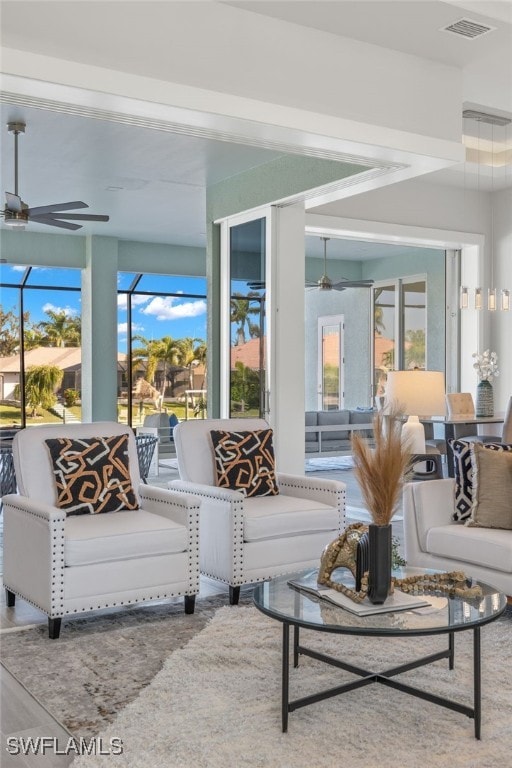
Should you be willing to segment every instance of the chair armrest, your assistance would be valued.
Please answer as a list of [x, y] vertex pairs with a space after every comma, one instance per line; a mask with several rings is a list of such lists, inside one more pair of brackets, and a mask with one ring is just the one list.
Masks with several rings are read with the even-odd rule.
[[177, 479], [168, 483], [168, 489], [191, 494], [202, 497], [206, 499], [210, 498], [218, 501], [222, 501], [230, 503], [243, 501], [246, 497], [243, 493], [225, 488], [221, 488], [204, 484], [200, 484]]
[[4, 529], [4, 586], [38, 607], [51, 617], [63, 615], [64, 581], [64, 555], [66, 515], [64, 511], [20, 495], [11, 494], [3, 497]]
[[431, 480], [415, 483], [406, 483], [404, 487], [403, 498], [404, 527], [406, 558], [412, 562], [413, 554], [420, 551], [427, 552], [426, 540], [428, 532], [431, 528], [446, 525], [453, 523], [452, 517], [454, 510], [454, 491], [455, 481], [451, 478], [439, 480]]
[[176, 479], [168, 484], [169, 489], [181, 494], [192, 494], [200, 500], [200, 537], [203, 542], [201, 558], [201, 571], [207, 575], [222, 579], [231, 584], [241, 583], [243, 568], [243, 542], [245, 497], [243, 493], [223, 488]]
[[67, 512], [54, 506], [35, 500], [31, 498], [16, 494], [10, 494], [3, 497], [2, 502], [5, 508], [9, 507], [17, 510], [21, 513], [37, 517], [47, 522], [50, 526], [65, 521]]
[[198, 519], [200, 501], [191, 495], [186, 495], [163, 488], [149, 485], [141, 483], [138, 489], [138, 495], [142, 506], [144, 510], [167, 518], [177, 523], [189, 527], [194, 524], [194, 519]]
[[277, 477], [279, 492], [285, 495], [314, 500], [335, 506], [339, 503], [339, 498], [343, 498], [343, 506], [345, 502], [346, 483], [329, 479], [323, 479], [315, 477], [309, 478], [305, 476], [278, 473]]

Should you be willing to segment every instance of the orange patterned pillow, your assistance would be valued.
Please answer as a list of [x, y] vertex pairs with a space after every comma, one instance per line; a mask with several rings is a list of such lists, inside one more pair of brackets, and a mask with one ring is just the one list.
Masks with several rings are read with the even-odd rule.
[[128, 449], [128, 434], [109, 437], [98, 437], [78, 439], [60, 438], [46, 440], [53, 464], [53, 470], [57, 491], [57, 507], [66, 510], [68, 515], [95, 514], [123, 510], [135, 510], [139, 506], [133, 489], [129, 470]]
[[217, 486], [243, 492], [247, 497], [256, 496], [276, 495], [279, 493], [275, 472], [275, 462], [272, 438], [274, 433], [271, 428], [261, 430], [232, 432], [220, 430], [212, 430], [210, 434], [214, 451], [214, 460]]

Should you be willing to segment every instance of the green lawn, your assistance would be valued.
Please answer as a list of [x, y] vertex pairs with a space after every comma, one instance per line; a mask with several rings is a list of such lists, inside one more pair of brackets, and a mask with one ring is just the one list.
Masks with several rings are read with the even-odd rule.
[[[13, 404], [0, 404], [0, 427], [5, 427], [19, 426], [21, 422], [21, 411], [20, 407]], [[27, 425], [34, 425], [44, 423], [61, 423], [62, 420], [56, 415], [40, 407], [37, 417], [33, 418], [27, 415]], [[159, 412], [149, 403], [145, 403], [141, 412], [137, 403], [132, 409], [132, 424], [135, 426], [142, 425], [145, 416]], [[185, 404], [176, 401], [168, 400], [164, 402], [164, 407], [169, 415], [173, 412], [181, 422], [185, 418]], [[127, 419], [127, 408], [123, 405], [118, 405], [118, 418], [122, 423], [126, 423]], [[70, 411], [79, 419], [81, 418], [81, 408], [79, 405], [66, 409]], [[189, 407], [188, 414], [189, 418], [194, 418], [193, 409]]]

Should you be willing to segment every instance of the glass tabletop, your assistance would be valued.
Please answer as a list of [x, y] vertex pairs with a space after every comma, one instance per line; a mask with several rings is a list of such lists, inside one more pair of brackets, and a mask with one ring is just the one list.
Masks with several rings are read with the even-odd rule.
[[[253, 595], [254, 603], [259, 610], [277, 620], [316, 630], [344, 634], [372, 635], [435, 634], [466, 629], [493, 621], [503, 613], [507, 603], [506, 596], [495, 588], [468, 577], [468, 585], [473, 586], [477, 584], [482, 588], [482, 596], [470, 598], [451, 596], [434, 592], [424, 592], [420, 595], [430, 604], [426, 607], [364, 616], [358, 616], [323, 599], [289, 585], [288, 581], [315, 575], [316, 570], [310, 569], [300, 573], [281, 576], [259, 584], [255, 588]], [[421, 574], [433, 574], [437, 571], [406, 567], [392, 573], [397, 578]], [[335, 573], [336, 578], [347, 586], [353, 588], [353, 579], [348, 569], [339, 569]]]

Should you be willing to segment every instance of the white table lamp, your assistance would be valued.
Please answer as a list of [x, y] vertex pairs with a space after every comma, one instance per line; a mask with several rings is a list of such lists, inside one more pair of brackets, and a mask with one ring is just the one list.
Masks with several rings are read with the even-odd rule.
[[409, 420], [402, 426], [402, 441], [408, 440], [410, 447], [410, 452], [414, 454], [425, 454], [425, 430], [419, 419], [419, 417], [445, 416], [445, 386], [444, 373], [439, 371], [409, 370], [405, 371], [390, 371], [387, 375], [385, 398], [386, 408], [393, 407], [407, 415]]

